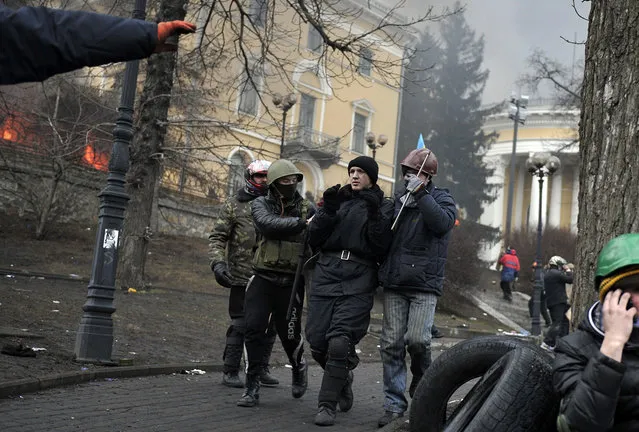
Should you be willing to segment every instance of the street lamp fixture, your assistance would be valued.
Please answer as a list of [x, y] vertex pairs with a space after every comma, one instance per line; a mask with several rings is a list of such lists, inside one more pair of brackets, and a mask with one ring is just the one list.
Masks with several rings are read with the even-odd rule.
[[516, 151], [518, 128], [519, 124], [523, 125], [525, 122], [527, 117], [527, 113], [526, 109], [529, 101], [529, 97], [525, 95], [521, 95], [518, 99], [513, 92], [510, 101], [509, 114], [509, 118], [513, 120], [514, 124], [514, 129], [512, 149], [510, 161], [510, 170], [508, 190], [508, 197], [507, 208], [506, 225], [504, 233], [505, 246], [509, 246], [510, 235], [512, 220], [512, 213], [514, 189], [515, 177]]
[[[125, 189], [125, 177], [129, 168], [129, 146], [134, 134], [133, 121], [134, 105], [139, 65], [139, 60], [126, 62], [118, 116], [113, 133], [114, 138], [111, 157], [109, 162], [106, 186], [99, 194], [100, 202], [98, 220], [98, 229], [90, 281], [88, 287], [87, 300], [83, 306], [83, 313], [77, 334], [74, 352], [76, 361], [85, 363], [116, 364], [111, 358], [113, 343], [113, 324], [112, 315], [116, 309], [114, 305], [114, 294], [120, 242], [122, 241], [122, 226], [129, 197]], [[133, 19], [145, 20], [146, 0], [135, 0]]]
[[533, 296], [533, 303], [531, 329], [531, 334], [536, 335], [541, 334], [540, 318], [541, 300], [541, 293], [543, 289], [541, 245], [542, 237], [542, 197], [544, 177], [549, 177], [559, 170], [561, 163], [559, 159], [547, 152], [540, 152], [534, 154], [526, 160], [526, 167], [529, 173], [538, 178], [539, 190], [539, 201], [538, 216], [537, 239], [536, 256], [534, 269], [535, 271], [535, 280]]
[[368, 147], [372, 150], [373, 158], [374, 160], [376, 157], [376, 153], [377, 149], [383, 147], [388, 141], [388, 137], [384, 134], [380, 134], [377, 138], [377, 142], [375, 142], [376, 137], [373, 132], [370, 131], [366, 133], [365, 138]]
[[280, 157], [281, 159], [284, 146], [285, 139], [286, 119], [288, 110], [289, 110], [295, 105], [297, 101], [297, 97], [295, 93], [290, 93], [284, 97], [280, 93], [276, 93], [272, 95], [272, 101], [274, 105], [282, 110], [282, 117], [281, 138]]

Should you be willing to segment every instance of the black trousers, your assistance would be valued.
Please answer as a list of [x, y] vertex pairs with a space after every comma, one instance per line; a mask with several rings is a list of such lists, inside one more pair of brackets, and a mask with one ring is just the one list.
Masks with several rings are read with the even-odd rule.
[[[373, 292], [364, 294], [336, 296], [324, 296], [310, 295], [308, 303], [308, 314], [305, 333], [314, 357], [327, 355], [330, 339], [343, 336], [349, 339], [353, 347], [367, 334], [370, 321], [370, 312], [373, 306], [374, 296]], [[357, 364], [358, 360], [353, 348], [353, 352], [349, 356], [349, 368], [353, 369]]]
[[[540, 314], [543, 318], [546, 325], [550, 326], [552, 321], [546, 303], [546, 296], [544, 291], [542, 291], [540, 299]], [[533, 307], [534, 299], [532, 295], [528, 302], [529, 315], [532, 319], [533, 313]]]
[[511, 288], [512, 282], [505, 281], [501, 281], [500, 284], [502, 290], [504, 295], [504, 298], [509, 299], [513, 298], [512, 297]]
[[569, 308], [566, 302], [548, 306], [548, 307], [552, 321], [552, 323], [546, 334], [544, 341], [547, 345], [554, 347], [558, 338], [561, 338], [569, 333], [569, 322], [565, 314]]
[[269, 321], [273, 321], [278, 335], [291, 365], [298, 366], [303, 356], [303, 341], [301, 333], [301, 326], [304, 291], [300, 289], [296, 295], [290, 320], [285, 320], [293, 284], [281, 285], [268, 280], [257, 274], [249, 282], [246, 289], [244, 310], [246, 327], [245, 342], [249, 364], [247, 374], [256, 376], [265, 367], [264, 360], [267, 340], [264, 336], [267, 332]]

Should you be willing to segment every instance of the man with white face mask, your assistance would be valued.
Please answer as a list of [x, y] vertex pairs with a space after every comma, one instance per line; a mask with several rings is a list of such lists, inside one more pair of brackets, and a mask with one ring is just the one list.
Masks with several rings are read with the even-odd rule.
[[384, 414], [377, 423], [381, 427], [402, 416], [408, 405], [405, 395], [406, 383], [405, 351], [410, 354], [413, 379], [408, 393], [412, 397], [419, 381], [431, 361], [430, 343], [437, 298], [442, 295], [444, 270], [450, 233], [455, 224], [456, 216], [455, 202], [447, 190], [435, 187], [431, 178], [437, 174], [438, 163], [435, 156], [428, 148], [412, 150], [401, 163], [406, 189], [395, 195], [395, 221], [392, 241], [388, 255], [381, 267], [379, 280], [384, 290], [384, 319], [380, 347], [383, 364], [384, 399]]

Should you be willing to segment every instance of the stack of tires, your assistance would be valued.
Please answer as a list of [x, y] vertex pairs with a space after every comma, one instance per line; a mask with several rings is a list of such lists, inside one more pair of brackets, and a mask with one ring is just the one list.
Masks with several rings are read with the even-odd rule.
[[[410, 409], [410, 432], [499, 432], [526, 431], [535, 432], [556, 431], [556, 423], [559, 401], [551, 385], [552, 357], [546, 352], [527, 341], [507, 336], [486, 336], [463, 341], [441, 354], [426, 371], [415, 392]], [[477, 383], [451, 411], [449, 400], [455, 391], [464, 384], [479, 377]]]

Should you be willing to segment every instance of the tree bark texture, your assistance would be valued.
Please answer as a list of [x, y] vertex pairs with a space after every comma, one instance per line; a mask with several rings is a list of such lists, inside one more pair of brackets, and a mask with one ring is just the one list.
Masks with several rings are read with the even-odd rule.
[[[166, 126], [174, 75], [177, 59], [177, 53], [153, 54], [148, 60], [147, 69], [143, 90], [140, 99], [140, 109], [138, 121], [138, 129], [135, 134], [131, 148], [131, 164], [127, 179], [127, 188], [131, 198], [125, 215], [123, 244], [120, 261], [120, 285], [122, 289], [134, 288], [140, 289], [145, 287], [145, 265], [151, 233], [151, 219], [153, 210], [155, 191], [159, 184], [158, 180], [161, 173], [161, 161], [162, 149], [167, 130]], [[185, 8], [186, 0], [162, 0], [157, 21], [183, 20], [185, 16]]]
[[639, 3], [635, 0], [592, 0], [587, 41], [580, 127], [580, 179], [576, 279], [572, 298], [574, 327], [582, 320], [588, 307], [596, 298], [594, 279], [598, 255], [602, 247], [611, 239], [623, 233], [639, 231], [639, 219], [637, 210], [639, 203], [639, 135], [638, 126], [639, 104]]

